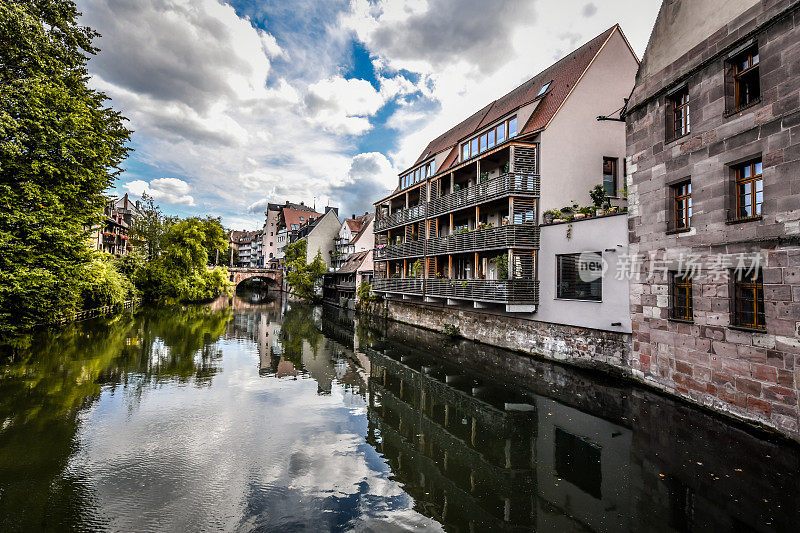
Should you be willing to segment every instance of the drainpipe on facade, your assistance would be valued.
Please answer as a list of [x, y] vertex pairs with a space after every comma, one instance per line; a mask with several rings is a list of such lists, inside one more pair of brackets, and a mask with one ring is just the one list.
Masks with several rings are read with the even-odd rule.
[[428, 269], [427, 244], [429, 230], [428, 215], [428, 208], [430, 201], [430, 192], [429, 181], [426, 179], [425, 186], [425, 195], [426, 201], [423, 207], [424, 215], [423, 213], [424, 230], [423, 237], [423, 262], [422, 285], [422, 294], [423, 304], [426, 300], [427, 279]]

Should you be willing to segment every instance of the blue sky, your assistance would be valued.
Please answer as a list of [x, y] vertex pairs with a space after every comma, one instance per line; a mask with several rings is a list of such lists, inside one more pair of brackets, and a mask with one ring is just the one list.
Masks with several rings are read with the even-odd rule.
[[641, 57], [660, 3], [656, 0], [561, 1], [485, 0], [301, 0], [272, 2], [245, 0], [78, 0], [84, 23], [101, 32], [99, 55], [89, 62], [93, 85], [110, 96], [112, 105], [130, 119], [134, 150], [116, 186], [116, 194], [152, 194], [169, 214], [222, 216], [224, 224], [235, 229], [261, 227], [265, 203], [288, 201], [340, 206], [342, 214], [362, 213], [396, 185], [397, 173], [413, 162], [429, 140], [617, 22]]

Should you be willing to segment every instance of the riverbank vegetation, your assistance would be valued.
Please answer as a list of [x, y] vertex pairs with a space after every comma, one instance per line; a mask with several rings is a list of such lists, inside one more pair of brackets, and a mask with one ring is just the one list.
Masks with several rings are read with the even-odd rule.
[[37, 325], [56, 324], [72, 318], [78, 310], [113, 305], [141, 296], [151, 300], [208, 300], [228, 287], [226, 270], [206, 268], [209, 260], [227, 252], [226, 232], [217, 218], [179, 220], [163, 216], [152, 201], [147, 199], [131, 230], [140, 248], [131, 256], [117, 258], [90, 249], [87, 233], [103, 223], [106, 195], [120, 171], [132, 132], [125, 127], [125, 118], [107, 105], [107, 96], [88, 87], [87, 60], [98, 51], [91, 43], [98, 34], [90, 28], [79, 26], [76, 5], [70, 0], [11, 0], [0, 3], [0, 127], [0, 335], [22, 333]]

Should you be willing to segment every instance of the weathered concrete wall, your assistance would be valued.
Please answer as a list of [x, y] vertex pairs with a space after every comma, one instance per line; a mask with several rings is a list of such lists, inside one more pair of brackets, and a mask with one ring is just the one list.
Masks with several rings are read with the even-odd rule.
[[495, 314], [418, 302], [390, 301], [386, 302], [388, 316], [394, 320], [441, 332], [447, 324], [456, 325], [463, 337], [475, 341], [590, 368], [597, 368], [612, 372], [624, 372], [629, 360], [630, 335], [626, 334], [553, 324]]
[[[799, 439], [798, 402], [800, 387], [800, 111], [800, 14], [795, 1], [764, 2], [746, 13], [757, 12], [751, 20], [740, 17], [726, 30], [712, 35], [676, 64], [656, 73], [635, 89], [628, 121], [630, 252], [647, 258], [653, 252], [663, 264], [676, 264], [682, 254], [703, 267], [693, 280], [693, 321], [686, 324], [669, 319], [669, 284], [661, 273], [651, 279], [634, 280], [631, 287], [631, 310], [633, 321], [632, 369], [637, 378], [720, 411], [769, 425]], [[719, 255], [734, 263], [737, 253], [760, 253], [768, 259], [763, 273], [766, 328], [763, 332], [739, 329], [731, 322], [731, 290], [727, 278], [714, 276], [709, 268]], [[724, 89], [727, 54], [754, 38], [758, 46], [761, 101], [736, 114], [726, 114]], [[745, 221], [729, 221], [728, 211], [734, 202], [732, 165], [760, 157], [763, 161], [763, 195], [762, 218]], [[691, 133], [674, 141], [665, 141], [665, 92], [686, 83], [690, 97]], [[668, 233], [670, 184], [691, 178], [693, 212], [690, 232]], [[702, 67], [688, 72], [684, 67], [703, 60]], [[795, 11], [775, 19], [774, 15], [791, 8]], [[679, 68], [683, 77], [670, 86]]]

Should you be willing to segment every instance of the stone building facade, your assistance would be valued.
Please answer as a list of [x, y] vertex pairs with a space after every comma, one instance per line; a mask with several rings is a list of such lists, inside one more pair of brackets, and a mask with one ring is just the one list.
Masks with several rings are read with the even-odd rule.
[[800, 1], [710, 0], [705, 1], [671, 0], [663, 3], [626, 110], [628, 149], [628, 190], [631, 263], [640, 262], [631, 279], [631, 306], [633, 337], [631, 364], [635, 377], [699, 403], [775, 428], [798, 439], [798, 389], [800, 385]]

